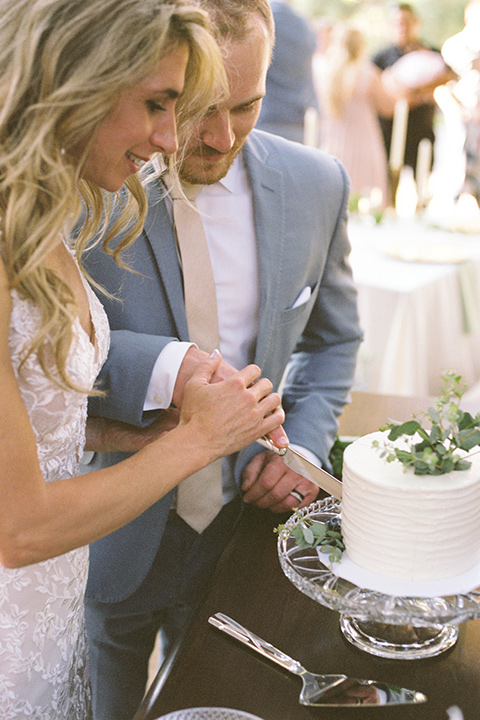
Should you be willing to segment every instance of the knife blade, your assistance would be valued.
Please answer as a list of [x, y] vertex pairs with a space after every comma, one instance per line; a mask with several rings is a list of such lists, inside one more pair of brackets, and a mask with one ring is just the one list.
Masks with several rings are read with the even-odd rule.
[[309, 460], [301, 453], [290, 446], [288, 448], [280, 449], [275, 446], [266, 436], [257, 440], [259, 444], [281, 456], [286, 465], [295, 472], [301, 475], [331, 495], [338, 499], [342, 499], [342, 484], [339, 480], [319, 466], [313, 463]]

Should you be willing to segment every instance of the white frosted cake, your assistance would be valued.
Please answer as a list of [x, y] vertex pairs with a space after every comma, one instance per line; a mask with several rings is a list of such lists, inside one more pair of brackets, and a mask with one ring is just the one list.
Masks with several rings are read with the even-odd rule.
[[[471, 468], [442, 475], [417, 475], [398, 461], [387, 463], [373, 443], [377, 439], [382, 446], [389, 432], [376, 432], [356, 440], [345, 449], [343, 463], [342, 527], [347, 556], [360, 567], [387, 577], [409, 580], [431, 580], [447, 578], [462, 574], [480, 562], [480, 453], [470, 455]], [[403, 441], [399, 440], [394, 444], [401, 446]]]

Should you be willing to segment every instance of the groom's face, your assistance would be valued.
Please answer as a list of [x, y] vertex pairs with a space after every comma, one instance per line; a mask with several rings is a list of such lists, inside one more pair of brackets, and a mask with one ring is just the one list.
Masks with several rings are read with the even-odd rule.
[[248, 135], [255, 125], [260, 111], [262, 99], [265, 94], [266, 76], [271, 54], [271, 41], [263, 22], [254, 17], [251, 32], [244, 40], [225, 43], [222, 48], [229, 87], [229, 95], [224, 101], [213, 107], [195, 130], [186, 147], [186, 152], [179, 171], [182, 180], [195, 184], [214, 184], [225, 176], [242, 147]]

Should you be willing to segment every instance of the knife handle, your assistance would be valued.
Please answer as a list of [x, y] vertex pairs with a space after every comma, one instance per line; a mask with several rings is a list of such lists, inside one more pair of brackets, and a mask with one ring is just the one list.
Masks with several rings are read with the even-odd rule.
[[235, 621], [222, 613], [217, 613], [209, 618], [209, 623], [246, 645], [260, 654], [276, 663], [292, 673], [296, 675], [300, 675], [306, 671], [301, 664], [251, 632]]
[[287, 448], [283, 448], [281, 449], [275, 446], [271, 440], [266, 436], [262, 436], [264, 437], [258, 438], [256, 442], [264, 447], [269, 450], [280, 456], [284, 456], [287, 452]]

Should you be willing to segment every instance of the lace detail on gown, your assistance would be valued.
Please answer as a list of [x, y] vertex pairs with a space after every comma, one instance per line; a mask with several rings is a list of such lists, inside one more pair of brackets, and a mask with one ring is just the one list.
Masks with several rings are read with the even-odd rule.
[[[2, 720], [85, 720], [89, 717], [90, 701], [86, 669], [86, 641], [83, 623], [83, 598], [88, 569], [88, 547], [83, 547], [59, 557], [20, 569], [11, 570], [0, 567], [0, 716]], [[31, 354], [22, 370], [18, 371], [23, 349], [35, 335], [39, 326], [39, 311], [28, 301], [12, 291], [13, 304], [9, 340], [12, 359], [22, 395], [36, 436], [38, 457], [44, 477], [50, 481], [77, 475], [79, 462], [84, 444], [87, 401], [85, 394], [61, 388], [44, 375], [35, 356]], [[106, 357], [109, 341], [108, 321], [100, 303], [90, 288], [86, 284], [95, 336], [93, 345], [78, 321], [67, 366], [70, 376], [82, 387], [91, 388]]]

